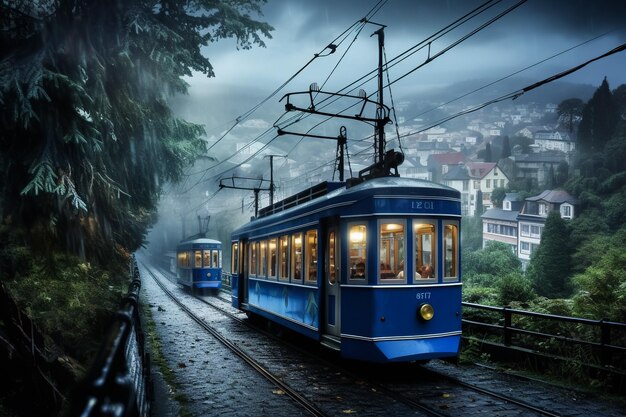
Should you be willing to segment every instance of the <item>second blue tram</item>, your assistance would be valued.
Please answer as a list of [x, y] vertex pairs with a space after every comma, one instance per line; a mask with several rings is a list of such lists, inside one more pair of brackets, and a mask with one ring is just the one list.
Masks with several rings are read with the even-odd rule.
[[193, 291], [206, 288], [213, 289], [219, 289], [221, 286], [222, 270], [222, 245], [220, 241], [206, 238], [198, 238], [182, 241], [177, 247], [177, 282], [182, 285], [189, 288]]
[[395, 177], [379, 177], [348, 187], [343, 183], [324, 183], [265, 209], [257, 218], [233, 232], [231, 245], [232, 301], [234, 306], [249, 313], [262, 316], [338, 350], [346, 358], [381, 363], [425, 360], [458, 355], [461, 335], [460, 193], [454, 189], [427, 181]]

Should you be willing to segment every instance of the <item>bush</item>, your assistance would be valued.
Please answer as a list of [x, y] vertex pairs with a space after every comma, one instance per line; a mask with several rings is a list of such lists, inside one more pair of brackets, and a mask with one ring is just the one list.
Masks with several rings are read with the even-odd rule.
[[[19, 256], [15, 258], [21, 265], [10, 280], [6, 281], [6, 285], [18, 304], [22, 307], [38, 326], [69, 354], [84, 363], [90, 360], [95, 354], [107, 329], [112, 313], [116, 311], [122, 296], [126, 291], [129, 280], [124, 266], [112, 260], [111, 264], [119, 266], [112, 273], [83, 262], [73, 256], [58, 253], [46, 257], [29, 255], [27, 265], [24, 258]], [[14, 248], [10, 251], [3, 251], [2, 255], [29, 253], [25, 248]], [[3, 257], [2, 263], [7, 262], [7, 258]]]
[[497, 299], [498, 295], [497, 291], [493, 288], [485, 287], [467, 287], [464, 288], [462, 297], [464, 302], [479, 304], [492, 305], [497, 305]]
[[536, 298], [536, 294], [533, 289], [532, 283], [519, 272], [514, 272], [504, 276], [497, 284], [498, 296], [498, 303], [503, 306], [508, 305], [513, 301], [523, 302], [528, 302]]

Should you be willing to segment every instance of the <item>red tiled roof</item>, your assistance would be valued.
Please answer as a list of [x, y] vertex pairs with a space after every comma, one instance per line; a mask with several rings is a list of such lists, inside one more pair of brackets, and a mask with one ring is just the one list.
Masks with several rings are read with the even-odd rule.
[[468, 163], [467, 165], [470, 177], [475, 178], [479, 178], [481, 179], [489, 173], [497, 165], [496, 163], [478, 162], [474, 162], [472, 163]]
[[456, 165], [460, 163], [465, 161], [465, 155], [460, 152], [452, 152], [454, 153], [431, 154], [428, 158], [440, 165]]

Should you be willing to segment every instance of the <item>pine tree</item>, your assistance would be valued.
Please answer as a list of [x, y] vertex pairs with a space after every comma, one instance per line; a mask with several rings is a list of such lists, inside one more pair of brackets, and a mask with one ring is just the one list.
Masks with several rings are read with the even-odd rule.
[[537, 250], [532, 254], [527, 273], [529, 277], [533, 282], [536, 290], [538, 294], [544, 296], [552, 298], [557, 298], [567, 296], [569, 292], [569, 277], [571, 273], [571, 257], [569, 231], [567, 225], [560, 215], [559, 211], [551, 211], [547, 217], [541, 238], [541, 242]]
[[485, 147], [485, 151], [484, 162], [493, 162], [492, 150], [491, 145], [490, 143], [487, 143]]
[[600, 152], [604, 149], [604, 145], [609, 141], [619, 120], [618, 107], [616, 102], [609, 88], [608, 82], [605, 76], [602, 83], [593, 96], [585, 106], [582, 112], [582, 119], [579, 126], [578, 139], [578, 145], [582, 153], [591, 154], [596, 152]]
[[503, 159], [507, 158], [512, 155], [511, 154], [511, 148], [509, 138], [508, 136], [504, 136], [503, 142], [503, 146], [501, 155], [501, 159]]
[[16, 29], [0, 32], [0, 100], [4, 110], [0, 116], [0, 167], [6, 179], [0, 185], [0, 211], [13, 225], [28, 231], [33, 248], [68, 250], [81, 256], [105, 258], [115, 245], [133, 251], [142, 244], [146, 229], [155, 219], [155, 208], [162, 184], [181, 179], [183, 167], [205, 152], [204, 127], [179, 119], [173, 114], [168, 101], [173, 94], [186, 94], [187, 85], [183, 78], [194, 72], [214, 76], [212, 64], [201, 52], [201, 48], [222, 38], [235, 38], [241, 49], [263, 44], [260, 35], [269, 36], [270, 26], [252, 19], [250, 13], [259, 12], [260, 0], [175, 2], [170, 0], [144, 1], [59, 0], [39, 2], [3, 2], [0, 6], [4, 26]]

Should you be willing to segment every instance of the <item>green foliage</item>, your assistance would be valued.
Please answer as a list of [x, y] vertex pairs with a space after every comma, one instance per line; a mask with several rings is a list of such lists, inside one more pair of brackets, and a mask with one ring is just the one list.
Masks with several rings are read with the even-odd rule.
[[565, 100], [560, 103], [557, 109], [558, 118], [558, 122], [561, 127], [565, 129], [571, 133], [574, 131], [576, 124], [578, 120], [582, 115], [584, 104], [582, 100], [578, 98], [571, 98]]
[[568, 284], [571, 271], [571, 248], [569, 231], [565, 222], [557, 211], [551, 211], [546, 220], [542, 235], [541, 243], [536, 251], [531, 255], [531, 259], [527, 271], [527, 275], [532, 281], [538, 294], [543, 296], [556, 298], [566, 296], [569, 292]]
[[488, 287], [465, 287], [463, 291], [463, 295], [462, 297], [464, 302], [474, 303], [479, 304], [496, 306], [498, 302], [498, 293], [496, 289]]
[[203, 127], [175, 118], [168, 101], [173, 94], [187, 93], [187, 84], [182, 77], [198, 73], [213, 77], [214, 69], [200, 49], [222, 38], [234, 38], [239, 48], [247, 49], [255, 45], [264, 46], [261, 36], [270, 37], [271, 26], [250, 17], [260, 13], [261, 0], [171, 2], [166, 0], [149, 3], [138, 0], [115, 2], [61, 0], [54, 2], [3, 2], [0, 8], [6, 26], [20, 30], [5, 30], [0, 35], [0, 101], [3, 105], [0, 127], [0, 169], [5, 174], [0, 183], [0, 219], [26, 231], [25, 239], [34, 249], [70, 251], [84, 258], [106, 260], [111, 246], [120, 245], [134, 251], [141, 245], [147, 228], [154, 220], [154, 211], [163, 183], [180, 180], [184, 167], [206, 152]]
[[112, 271], [118, 271], [113, 274], [95, 267], [88, 263], [82, 263], [75, 257], [62, 254], [53, 254], [48, 257], [33, 256], [26, 247], [13, 247], [12, 251], [2, 253], [0, 258], [4, 263], [17, 258], [22, 265], [15, 269], [16, 273], [11, 281], [7, 281], [7, 286], [17, 301], [38, 325], [60, 345], [64, 346], [67, 353], [84, 362], [95, 355], [110, 321], [111, 316], [126, 289], [128, 278], [125, 268], [112, 259], [110, 263], [118, 265], [117, 269], [110, 265]]
[[[611, 137], [619, 119], [617, 104], [609, 87], [606, 77], [599, 88], [597, 89], [592, 98], [584, 107], [582, 113], [582, 119], [579, 126], [578, 139], [577, 143], [580, 150], [584, 153], [592, 153], [601, 151]], [[592, 174], [588, 171], [587, 174]]]
[[506, 196], [506, 189], [504, 188], [499, 187], [494, 189], [491, 195], [491, 202], [493, 203], [494, 207], [501, 208], [502, 208], [503, 201]]
[[467, 254], [482, 248], [482, 219], [478, 216], [463, 216], [461, 222], [461, 230], [463, 231], [461, 235], [461, 241], [463, 256]]
[[485, 248], [465, 255], [464, 258], [463, 271], [466, 279], [472, 280], [472, 276], [479, 274], [486, 274], [498, 277], [502, 277], [510, 272], [521, 269], [521, 263], [511, 249], [511, 246], [501, 242], [491, 241], [486, 244]]
[[497, 283], [498, 297], [498, 303], [502, 306], [509, 305], [511, 302], [516, 301], [525, 303], [531, 301], [536, 298], [536, 294], [534, 291], [532, 283], [519, 271], [516, 271], [503, 276], [501, 280]]
[[620, 322], [626, 322], [626, 253], [623, 246], [611, 247], [605, 252], [600, 261], [589, 267], [582, 273], [576, 275], [573, 279], [575, 288], [574, 305], [574, 310], [577, 315], [595, 319], [607, 319]]

